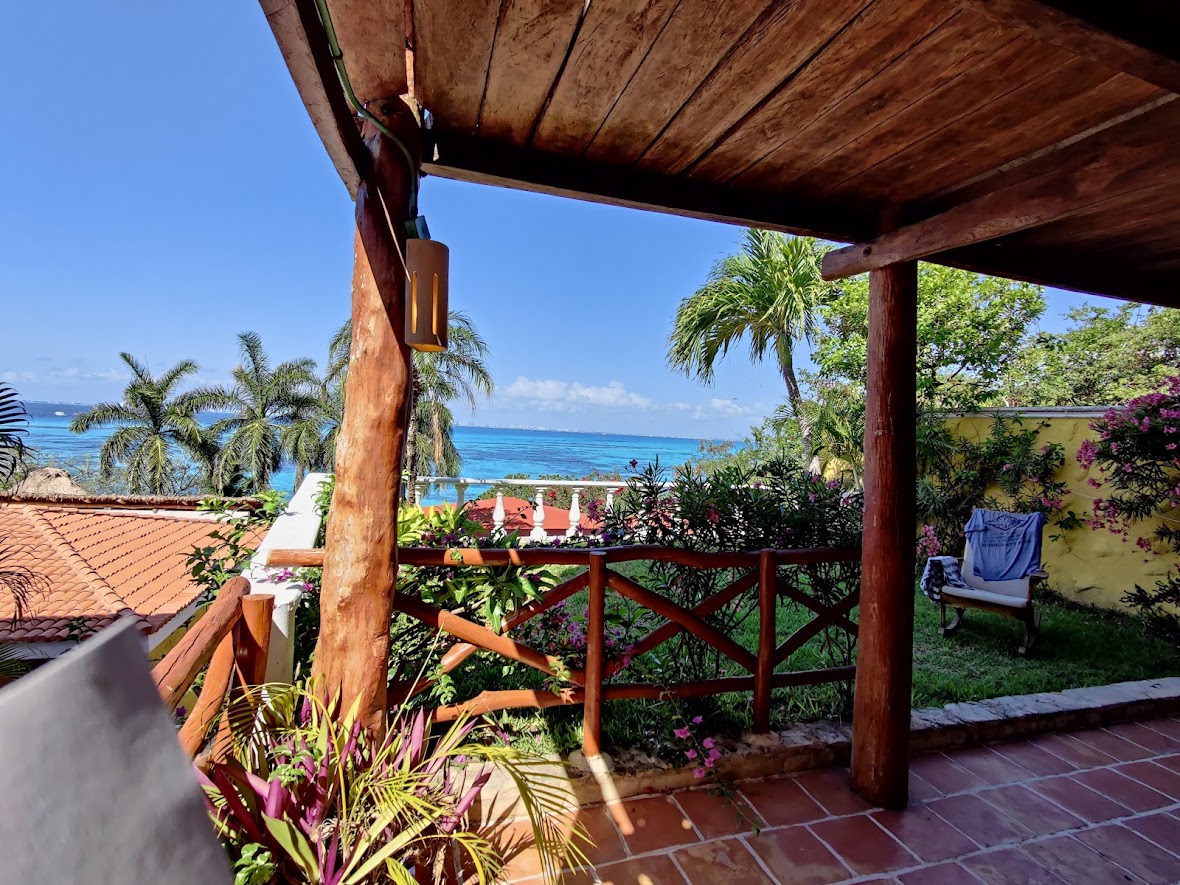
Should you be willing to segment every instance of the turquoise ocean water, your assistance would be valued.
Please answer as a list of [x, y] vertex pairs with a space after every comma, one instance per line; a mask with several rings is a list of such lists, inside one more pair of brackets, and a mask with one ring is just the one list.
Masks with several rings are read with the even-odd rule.
[[[455, 441], [463, 459], [462, 476], [470, 478], [497, 478], [518, 472], [530, 475], [555, 474], [583, 477], [594, 471], [627, 474], [632, 458], [644, 465], [659, 458], [661, 464], [680, 465], [697, 452], [700, 441], [693, 439], [635, 436], [615, 434], [492, 428], [463, 426], [455, 428]], [[28, 443], [40, 460], [54, 459], [64, 466], [81, 463], [89, 458], [96, 464], [98, 449], [113, 430], [96, 430], [79, 435], [68, 430], [71, 416], [86, 409], [84, 404], [30, 403]], [[295, 470], [287, 468], [274, 476], [271, 484], [280, 491], [292, 492]], [[445, 498], [453, 499], [453, 490], [447, 488]]]

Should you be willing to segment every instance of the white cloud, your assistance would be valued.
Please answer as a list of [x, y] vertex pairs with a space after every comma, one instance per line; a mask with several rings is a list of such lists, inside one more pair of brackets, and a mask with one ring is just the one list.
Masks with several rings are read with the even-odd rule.
[[736, 401], [718, 398], [712, 398], [709, 403], [709, 408], [722, 414], [729, 415], [746, 415], [751, 414], [754, 410], [740, 405]]
[[622, 408], [648, 410], [654, 406], [651, 399], [629, 390], [620, 382], [613, 380], [604, 386], [586, 385], [576, 382], [571, 383], [553, 379], [534, 380], [519, 375], [512, 383], [499, 391], [500, 395], [511, 399], [532, 400], [556, 407], [560, 410], [589, 406], [608, 408]]

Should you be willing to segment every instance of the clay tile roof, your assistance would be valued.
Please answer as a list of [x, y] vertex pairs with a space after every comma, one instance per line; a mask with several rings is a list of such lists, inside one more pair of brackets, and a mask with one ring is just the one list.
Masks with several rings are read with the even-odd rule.
[[33, 580], [23, 618], [18, 620], [15, 603], [10, 593], [0, 588], [0, 641], [40, 642], [70, 639], [70, 622], [82, 617], [88, 630], [99, 630], [121, 617], [138, 618], [142, 633], [153, 633], [196, 600], [202, 588], [192, 582], [185, 560], [194, 546], [205, 544], [216, 524], [205, 515], [116, 512], [58, 505], [0, 502], [0, 548], [5, 550], [4, 568], [19, 568]]

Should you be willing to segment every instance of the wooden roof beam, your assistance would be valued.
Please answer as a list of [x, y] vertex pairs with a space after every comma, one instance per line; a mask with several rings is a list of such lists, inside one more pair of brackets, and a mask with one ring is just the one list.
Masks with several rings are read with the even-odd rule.
[[1121, 125], [1106, 129], [1087, 139], [993, 178], [989, 191], [974, 194], [940, 212], [884, 233], [872, 240], [828, 253], [823, 260], [824, 279], [835, 280], [905, 261], [927, 258], [1050, 223], [1128, 195], [1168, 186], [1176, 171], [1174, 144], [1180, 135], [1180, 114], [1169, 104]]
[[1105, 0], [961, 0], [953, 0], [961, 8], [985, 14], [1029, 35], [1173, 92], [1180, 93], [1180, 57], [1176, 50], [1175, 36], [1180, 26], [1180, 3], [1154, 3], [1135, 9]]
[[424, 133], [435, 141], [425, 152], [422, 171], [441, 177], [586, 200], [599, 203], [641, 209], [836, 240], [853, 241], [869, 236], [877, 229], [876, 214], [796, 197], [749, 191], [588, 160], [504, 145], [467, 136], [435, 131]]

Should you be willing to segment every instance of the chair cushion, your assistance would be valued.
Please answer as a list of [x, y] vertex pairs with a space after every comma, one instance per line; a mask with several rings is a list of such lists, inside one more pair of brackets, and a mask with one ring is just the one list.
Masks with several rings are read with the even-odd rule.
[[[959, 598], [991, 603], [1013, 608], [1025, 608], [1029, 602], [1028, 597], [1017, 597], [1012, 595], [980, 590], [973, 587], [965, 588], [955, 587], [953, 588], [944, 588], [943, 593], [944, 599], [951, 596]], [[946, 600], [947, 604], [953, 604], [952, 600]]]

